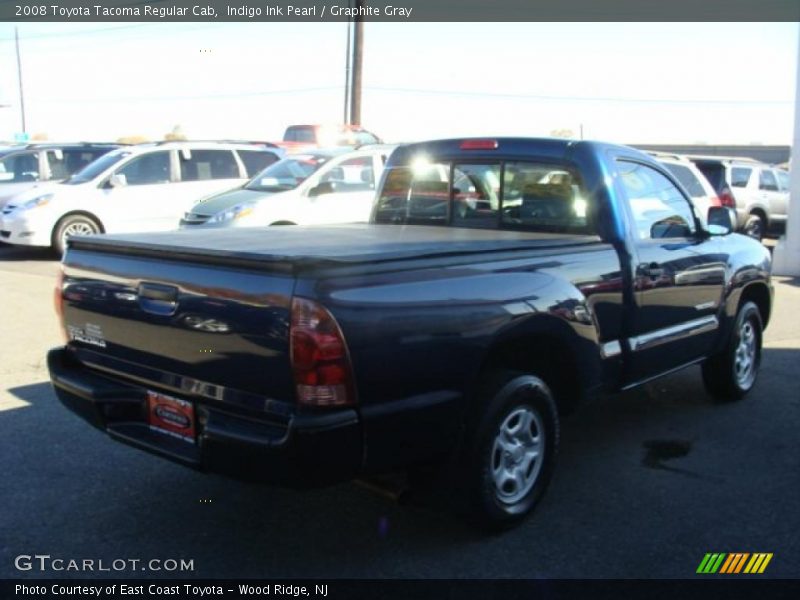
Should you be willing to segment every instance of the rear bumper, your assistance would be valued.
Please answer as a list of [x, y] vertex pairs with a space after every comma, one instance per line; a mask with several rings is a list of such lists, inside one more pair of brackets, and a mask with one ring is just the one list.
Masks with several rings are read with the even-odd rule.
[[71, 359], [64, 347], [48, 352], [48, 366], [52, 383], [59, 399], [67, 408], [116, 440], [198, 470], [213, 472], [244, 480], [296, 487], [313, 487], [351, 479], [358, 474], [362, 467], [363, 446], [361, 426], [356, 411], [347, 409], [316, 415], [294, 415], [282, 419], [254, 418], [225, 411], [196, 399], [184, 398], [194, 402], [198, 431], [195, 445], [150, 429], [146, 420], [146, 389], [130, 383], [114, 379], [91, 370]]

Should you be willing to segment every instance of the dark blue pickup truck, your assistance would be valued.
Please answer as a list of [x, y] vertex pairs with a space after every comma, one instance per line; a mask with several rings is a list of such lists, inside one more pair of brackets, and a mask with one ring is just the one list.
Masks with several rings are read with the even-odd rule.
[[657, 161], [631, 148], [591, 142], [502, 138], [436, 141], [402, 146], [392, 154], [377, 193], [370, 224], [177, 232], [70, 238], [55, 299], [68, 343], [49, 353], [48, 364], [57, 396], [69, 408], [114, 439], [195, 468], [247, 479], [297, 486], [314, 486], [391, 471], [413, 471], [439, 464], [466, 507], [483, 523], [501, 528], [519, 522], [539, 501], [553, 472], [559, 437], [559, 415], [592, 394], [626, 389], [698, 362], [709, 394], [724, 401], [740, 398], [753, 387], [759, 367], [762, 332], [771, 315], [770, 253], [754, 240], [731, 233], [734, 221], [725, 207], [698, 215], [683, 188]]

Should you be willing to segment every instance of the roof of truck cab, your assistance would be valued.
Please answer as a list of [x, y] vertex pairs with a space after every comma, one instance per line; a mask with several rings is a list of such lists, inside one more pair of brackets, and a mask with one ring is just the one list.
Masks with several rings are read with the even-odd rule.
[[[596, 141], [555, 138], [539, 138], [482, 136], [482, 137], [455, 138], [425, 141], [401, 145], [392, 155], [392, 163], [397, 164], [407, 162], [420, 153], [428, 153], [436, 156], [461, 157], [477, 156], [484, 160], [493, 154], [506, 159], [510, 157], [522, 159], [529, 158], [549, 158], [555, 160], [564, 159], [570, 151], [580, 147], [590, 147], [599, 152], [611, 149], [638, 156], [646, 160], [654, 160], [650, 156], [632, 147]], [[496, 141], [496, 149], [463, 149], [462, 144], [468, 141]]]

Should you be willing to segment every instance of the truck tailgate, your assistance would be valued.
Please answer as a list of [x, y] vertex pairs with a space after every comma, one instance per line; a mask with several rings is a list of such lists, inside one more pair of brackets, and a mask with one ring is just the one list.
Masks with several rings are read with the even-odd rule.
[[63, 294], [64, 318], [70, 347], [81, 361], [99, 369], [133, 378], [145, 385], [174, 389], [222, 401], [233, 401], [253, 409], [261, 409], [271, 399], [287, 402], [293, 400], [293, 386], [288, 354], [289, 311], [294, 282], [293, 276], [219, 265], [210, 266], [171, 260], [166, 252], [158, 258], [128, 254], [100, 253], [91, 249], [71, 248], [65, 256]]

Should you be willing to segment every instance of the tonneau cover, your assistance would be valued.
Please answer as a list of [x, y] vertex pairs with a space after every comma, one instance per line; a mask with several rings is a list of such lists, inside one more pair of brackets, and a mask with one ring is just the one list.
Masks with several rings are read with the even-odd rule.
[[427, 226], [359, 224], [320, 226], [292, 226], [261, 228], [214, 228], [152, 233], [89, 236], [69, 239], [69, 246], [82, 249], [100, 249], [114, 252], [189, 258], [205, 257], [225, 262], [260, 262], [292, 264], [323, 263], [355, 264], [468, 253], [548, 248], [596, 243], [599, 239], [593, 236]]

